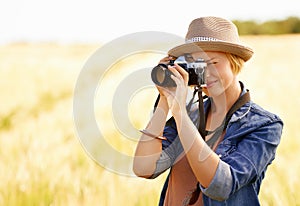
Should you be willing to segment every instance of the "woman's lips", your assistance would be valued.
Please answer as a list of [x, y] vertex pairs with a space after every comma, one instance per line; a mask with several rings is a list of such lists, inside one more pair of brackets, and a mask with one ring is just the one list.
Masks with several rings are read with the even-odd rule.
[[206, 82], [206, 86], [204, 87], [208, 88], [212, 88], [210, 87], [214, 86], [214, 84], [218, 81], [216, 80], [212, 81], [208, 81]]

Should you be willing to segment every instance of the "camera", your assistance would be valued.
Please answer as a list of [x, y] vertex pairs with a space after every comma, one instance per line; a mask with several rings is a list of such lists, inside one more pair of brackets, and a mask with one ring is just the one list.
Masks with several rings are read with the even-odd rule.
[[[191, 86], [200, 86], [205, 84], [205, 73], [207, 65], [207, 63], [202, 59], [198, 59], [193, 62], [180, 61], [176, 63], [189, 73], [189, 80], [188, 85]], [[174, 81], [171, 77], [173, 73], [168, 69], [168, 65], [169, 65], [173, 66], [175, 61], [171, 60], [168, 64], [159, 64], [152, 69], [151, 76], [152, 80], [156, 85], [164, 87], [176, 87], [176, 83]]]

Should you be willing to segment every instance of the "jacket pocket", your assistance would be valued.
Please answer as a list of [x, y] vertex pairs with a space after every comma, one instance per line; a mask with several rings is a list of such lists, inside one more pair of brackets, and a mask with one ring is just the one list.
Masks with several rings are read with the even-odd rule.
[[222, 142], [221, 142], [217, 148], [216, 151], [217, 155], [221, 158], [225, 158], [226, 157], [235, 151], [236, 151], [237, 146], [236, 143], [231, 142], [231, 141], [226, 140]]

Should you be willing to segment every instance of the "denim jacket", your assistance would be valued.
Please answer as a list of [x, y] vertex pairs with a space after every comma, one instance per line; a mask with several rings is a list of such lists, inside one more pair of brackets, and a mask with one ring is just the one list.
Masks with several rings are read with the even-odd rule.
[[[250, 101], [238, 109], [232, 116], [226, 128], [225, 134], [223, 139], [218, 146], [215, 151], [218, 155], [220, 159], [215, 175], [210, 185], [206, 188], [200, 187], [203, 194], [203, 201], [205, 206], [222, 206], [226, 205], [253, 206], [259, 205], [258, 195], [261, 183], [265, 175], [267, 168], [275, 158], [276, 149], [279, 144], [282, 132], [283, 123], [279, 117], [263, 109], [256, 104]], [[155, 172], [151, 178], [156, 177], [171, 167], [177, 158], [183, 151], [176, 129], [175, 121], [171, 121], [166, 126], [164, 130], [164, 136], [168, 138], [172, 142], [163, 141], [163, 150], [157, 163]], [[167, 178], [160, 199], [160, 205], [162, 205], [165, 197], [165, 192], [168, 185], [168, 180]], [[190, 118], [197, 125], [198, 111], [191, 111]], [[211, 100], [207, 100], [204, 104], [206, 112]], [[242, 95], [247, 91], [243, 88]]]

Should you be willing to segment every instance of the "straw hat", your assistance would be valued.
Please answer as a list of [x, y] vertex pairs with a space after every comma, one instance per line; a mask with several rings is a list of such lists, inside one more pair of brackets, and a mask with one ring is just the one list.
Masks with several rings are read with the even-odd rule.
[[241, 57], [245, 61], [249, 60], [253, 54], [253, 50], [240, 42], [237, 28], [232, 22], [222, 18], [216, 17], [201, 17], [193, 20], [189, 26], [188, 31], [186, 35], [185, 44], [180, 45], [173, 48], [167, 53], [171, 56], [178, 57], [186, 53], [189, 53], [203, 51], [211, 51], [226, 52], [234, 54]]

